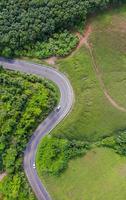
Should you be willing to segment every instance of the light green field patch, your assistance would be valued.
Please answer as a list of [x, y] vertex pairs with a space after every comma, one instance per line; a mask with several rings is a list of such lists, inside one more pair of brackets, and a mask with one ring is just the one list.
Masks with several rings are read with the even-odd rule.
[[68, 169], [59, 177], [50, 177], [44, 176], [44, 180], [46, 180], [46, 185], [52, 196], [54, 200], [71, 200], [69, 199], [76, 200], [125, 200], [126, 194], [126, 158], [114, 153], [114, 151], [109, 149], [103, 148], [97, 148], [87, 153], [87, 155], [81, 158], [74, 160], [70, 161]]
[[[75, 103], [72, 111], [68, 117], [59, 125], [57, 127], [52, 133], [58, 136], [65, 137], [72, 139], [79, 139], [77, 140], [85, 139], [90, 141], [94, 140], [95, 141], [100, 138], [107, 135], [112, 135], [115, 130], [120, 129], [124, 129], [126, 126], [126, 113], [123, 113], [112, 106], [110, 102], [106, 98], [103, 93], [102, 89], [96, 76], [88, 50], [84, 46], [74, 55], [65, 59], [60, 60], [58, 64], [60, 69], [61, 70], [66, 73], [72, 84], [75, 94]], [[123, 94], [122, 97], [123, 99]]]
[[[92, 23], [93, 31], [90, 38], [90, 42], [92, 43], [93, 52], [95, 56], [95, 59], [102, 77], [102, 78], [109, 93], [112, 97], [117, 103], [125, 108], [126, 108], [126, 6], [122, 7], [123, 8], [113, 10], [113, 11], [99, 15]], [[106, 23], [105, 17], [109, 19], [109, 23]]]

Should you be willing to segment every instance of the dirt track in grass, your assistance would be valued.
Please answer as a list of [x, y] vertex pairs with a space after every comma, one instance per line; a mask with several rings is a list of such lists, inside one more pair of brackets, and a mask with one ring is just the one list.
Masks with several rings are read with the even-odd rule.
[[[119, 110], [123, 112], [126, 112], [126, 109], [118, 104], [110, 95], [108, 92], [102, 79], [102, 76], [96, 62], [95, 58], [93, 54], [93, 49], [90, 43], [89, 42], [89, 37], [93, 30], [92, 26], [89, 24], [88, 24], [83, 34], [81, 34], [78, 32], [75, 34], [78, 36], [79, 40], [79, 42], [76, 48], [71, 54], [70, 56], [73, 56], [77, 50], [78, 51], [84, 44], [87, 47], [90, 53], [92, 61], [92, 64], [98, 80], [99, 80], [99, 83], [103, 91], [105, 96], [109, 102], [110, 102], [112, 106]], [[46, 59], [47, 64], [55, 65], [57, 58], [58, 57], [52, 57], [48, 59]]]
[[118, 104], [110, 95], [108, 92], [102, 79], [102, 76], [97, 65], [95, 58], [93, 54], [93, 48], [92, 48], [90, 43], [89, 42], [89, 37], [92, 32], [92, 28], [91, 25], [88, 25], [86, 29], [86, 30], [82, 36], [80, 33], [77, 33], [78, 38], [79, 36], [80, 41], [76, 49], [76, 51], [84, 45], [88, 48], [91, 56], [92, 62], [93, 67], [97, 77], [99, 81], [99, 83], [103, 91], [105, 96], [109, 102], [110, 102], [112, 106], [119, 110], [123, 112], [126, 112], [126, 109]]
[[95, 58], [93, 54], [93, 51], [91, 46], [89, 45], [91, 44], [88, 44], [86, 45], [89, 50], [92, 60], [92, 64], [97, 77], [99, 81], [99, 83], [103, 91], [105, 96], [111, 104], [112, 106], [119, 110], [123, 112], [126, 112], [126, 109], [118, 104], [110, 95], [108, 92], [102, 79], [102, 76], [97, 65]]

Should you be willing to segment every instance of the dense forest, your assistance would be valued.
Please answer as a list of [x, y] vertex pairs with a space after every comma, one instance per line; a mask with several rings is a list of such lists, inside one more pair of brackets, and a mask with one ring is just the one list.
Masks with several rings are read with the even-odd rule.
[[[87, 16], [91, 13], [99, 9], [103, 9], [110, 5], [114, 3], [124, 2], [126, 0], [68, 0], [8, 0], [1, 0], [0, 3], [0, 54], [6, 56], [13, 56], [18, 55], [16, 56], [24, 55], [37, 57], [41, 58], [50, 56], [51, 55], [66, 55], [76, 46], [77, 42], [76, 38], [69, 36], [69, 34], [65, 35], [61, 38], [60, 36], [61, 32], [64, 33], [64, 30], [70, 30], [77, 24], [81, 21], [85, 21]], [[54, 33], [59, 34], [59, 38], [57, 35], [57, 39], [62, 45], [55, 45], [55, 42], [53, 38], [55, 38]], [[52, 46], [54, 46], [59, 51], [52, 51]], [[52, 38], [51, 45], [47, 45], [50, 44], [49, 38]], [[46, 50], [41, 46], [46, 45]], [[34, 46], [37, 52], [38, 53], [34, 53]], [[64, 46], [64, 43], [66, 43], [68, 47]], [[44, 42], [46, 43], [41, 45], [40, 43]], [[33, 52], [30, 54], [30, 50]], [[41, 51], [45, 51], [42, 54]], [[64, 51], [62, 52], [63, 47]]]
[[32, 76], [21, 74], [17, 72], [8, 71], [0, 67], [0, 88], [1, 92], [0, 96], [1, 102], [0, 107], [1, 111], [0, 116], [0, 168], [0, 172], [6, 171], [8, 175], [5, 179], [0, 186], [0, 193], [2, 193], [5, 199], [28, 199], [32, 199], [33, 196], [26, 180], [25, 176], [23, 172], [22, 164], [23, 158], [23, 152], [31, 135], [36, 127], [48, 114], [54, 107], [57, 103], [58, 96], [58, 92], [55, 86], [50, 82], [46, 80], [35, 77], [37, 76]]

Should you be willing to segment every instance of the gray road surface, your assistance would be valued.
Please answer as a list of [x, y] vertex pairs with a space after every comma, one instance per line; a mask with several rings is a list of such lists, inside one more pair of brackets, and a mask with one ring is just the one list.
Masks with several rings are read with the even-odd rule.
[[15, 70], [31, 74], [35, 74], [48, 79], [52, 81], [57, 85], [59, 89], [61, 94], [60, 103], [61, 108], [59, 112], [53, 111], [38, 127], [33, 134], [28, 144], [24, 154], [24, 170], [28, 179], [29, 182], [38, 200], [51, 200], [51, 198], [40, 179], [39, 178], [36, 169], [33, 168], [33, 163], [35, 162], [35, 158], [38, 144], [39, 144], [40, 140], [54, 128], [69, 112], [72, 106], [74, 97], [73, 90], [68, 79], [67, 80], [66, 76], [61, 73], [53, 68], [44, 66], [37, 64], [29, 62], [17, 60], [11, 60], [0, 57], [0, 65], [3, 65], [4, 68]]

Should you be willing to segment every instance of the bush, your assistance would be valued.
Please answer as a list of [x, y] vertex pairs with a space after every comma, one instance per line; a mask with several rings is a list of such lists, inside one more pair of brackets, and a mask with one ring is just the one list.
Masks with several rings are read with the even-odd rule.
[[57, 34], [59, 33], [53, 35], [53, 37], [48, 39], [47, 41], [43, 42], [38, 42], [34, 45], [29, 46], [25, 47], [25, 50], [21, 51], [17, 51], [15, 52], [16, 56], [22, 56], [35, 57], [40, 59], [45, 58], [52, 56], [65, 56], [69, 54], [76, 46], [79, 40], [77, 36], [74, 35], [69, 33], [68, 31], [63, 31], [65, 32]]
[[116, 143], [115, 140], [116, 139], [112, 136], [113, 137], [108, 137], [102, 140], [99, 144], [99, 146], [103, 146], [107, 147], [114, 148]]
[[122, 155], [126, 156], [126, 130], [118, 132], [116, 136], [108, 137], [104, 139], [98, 143], [98, 146], [103, 146], [112, 148], [118, 153]]
[[69, 141], [65, 139], [59, 139], [54, 137], [48, 136], [46, 136], [42, 141], [40, 144], [39, 149], [37, 153], [37, 166], [41, 174], [44, 173], [56, 175], [58, 175], [67, 167], [69, 159], [73, 158], [77, 156], [84, 155], [90, 147], [88, 143], [87, 142], [73, 141]]
[[116, 152], [117, 152], [122, 155], [126, 156], [126, 130], [121, 132], [120, 132], [118, 136], [115, 137], [115, 144], [116, 142], [115, 148]]

